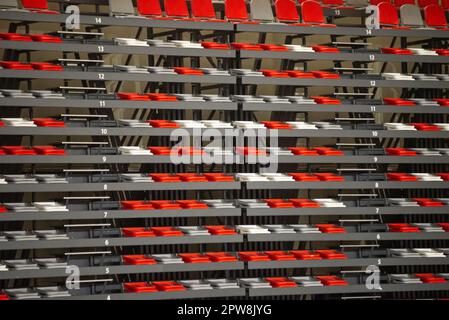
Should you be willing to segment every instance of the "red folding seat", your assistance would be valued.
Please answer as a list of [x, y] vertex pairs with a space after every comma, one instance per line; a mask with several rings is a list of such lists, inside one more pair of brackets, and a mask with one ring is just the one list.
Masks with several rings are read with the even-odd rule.
[[339, 48], [326, 46], [320, 45], [314, 45], [316, 46], [312, 46], [312, 48], [315, 52], [328, 53], [338, 53], [340, 52]]
[[234, 177], [229, 175], [225, 175], [221, 173], [205, 173], [204, 176], [208, 181], [213, 182], [233, 182], [235, 181]]
[[64, 127], [66, 126], [64, 122], [65, 121], [56, 120], [52, 118], [34, 118], [33, 121], [38, 127]]
[[5, 301], [10, 300], [8, 295], [4, 294], [1, 294], [0, 292], [0, 301]]
[[416, 1], [414, 0], [393, 0], [393, 4], [398, 8], [399, 8], [403, 5], [407, 4], [414, 5], [416, 4]]
[[156, 235], [152, 231], [142, 227], [136, 227], [134, 228], [122, 228], [121, 230], [123, 235], [127, 237], [155, 237]]
[[417, 202], [418, 202], [419, 205], [425, 207], [437, 207], [444, 206], [443, 202], [426, 198], [414, 198], [413, 200]]
[[175, 67], [174, 70], [176, 73], [184, 75], [200, 75], [198, 76], [204, 75], [204, 72], [202, 70], [185, 67]]
[[174, 281], [154, 281], [153, 283], [159, 291], [169, 292], [178, 291], [186, 291], [186, 288], [182, 285]]
[[8, 209], [4, 206], [0, 205], [0, 213], [4, 213], [8, 212]]
[[322, 0], [321, 2], [325, 7], [329, 7], [337, 9], [344, 9], [342, 10], [349, 9], [353, 9], [356, 7], [352, 6], [346, 6], [344, 2], [344, 0]]
[[291, 253], [287, 251], [267, 251], [263, 252], [272, 260], [279, 261], [291, 261], [296, 260], [296, 257]]
[[175, 19], [189, 20], [193, 20], [195, 19], [191, 19], [189, 13], [186, 1], [184, 0], [164, 0], [164, 4], [165, 12], [167, 17]]
[[449, 106], [449, 99], [435, 99], [433, 100], [437, 102], [441, 105], [439, 106]]
[[62, 156], [66, 155], [66, 151], [63, 149], [59, 149], [53, 146], [36, 146], [32, 149], [39, 155], [55, 155]]
[[342, 260], [347, 259], [347, 258], [346, 254], [339, 252], [335, 250], [316, 250], [316, 254], [317, 252], [323, 259], [332, 260]]
[[316, 224], [315, 226], [323, 233], [346, 233], [346, 231], [344, 227], [340, 227], [334, 224]]
[[162, 210], [181, 210], [182, 208], [179, 204], [172, 201], [166, 200], [158, 200], [154, 201], [150, 201], [150, 203], [155, 209]]
[[263, 49], [260, 44], [242, 43], [232, 42], [231, 45], [234, 49], [239, 50], [246, 50], [259, 51], [263, 51]]
[[210, 22], [226, 22], [226, 20], [218, 19], [217, 20], [215, 10], [211, 0], [191, 0], [190, 2], [192, 17], [195, 18], [209, 21]]
[[3, 146], [2, 148], [4, 152], [8, 155], [37, 155], [37, 154], [34, 150], [20, 146]]
[[296, 4], [296, 0], [275, 0], [274, 3], [275, 7], [275, 11], [277, 19], [280, 22], [299, 24], [299, 15], [298, 10]]
[[163, 15], [159, 0], [137, 0], [137, 10], [139, 14], [139, 15], [150, 18], [157, 19], [163, 19], [172, 20], [171, 18], [163, 17]]
[[380, 25], [384, 28], [391, 29], [411, 29], [408, 27], [404, 26], [400, 26], [399, 22], [399, 18], [397, 8], [392, 4], [388, 2], [382, 2], [377, 5], [379, 10], [379, 21]]
[[387, 179], [393, 181], [409, 181], [407, 182], [417, 181], [417, 177], [404, 173], [388, 173], [387, 175]]
[[326, 27], [336, 27], [336, 24], [327, 24], [324, 17], [323, 10], [319, 2], [309, 0], [301, 3], [301, 14], [302, 22], [305, 26], [309, 25], [313, 26]]
[[446, 283], [447, 281], [442, 277], [438, 277], [433, 274], [429, 274], [431, 273], [427, 274], [415, 274], [415, 276], [419, 278], [423, 283]]
[[291, 125], [289, 125], [289, 124], [277, 121], [261, 121], [260, 123], [264, 124], [266, 128], [276, 130], [285, 130], [292, 129]]
[[4, 40], [13, 41], [20, 41], [29, 42], [33, 41], [31, 37], [27, 35], [23, 35], [15, 33], [0, 33], [0, 39]]
[[[167, 156], [171, 155], [172, 149], [168, 147], [148, 147], [149, 150], [155, 155], [162, 155]], [[163, 175], [167, 175], [169, 174], [165, 174]]]
[[212, 262], [208, 256], [203, 254], [195, 253], [184, 253], [182, 254], [178, 254], [178, 256], [182, 258], [185, 263], [210, 263]]
[[236, 235], [237, 233], [235, 230], [225, 226], [220, 225], [222, 226], [205, 226], [205, 227], [209, 232], [210, 234], [215, 235]]
[[420, 232], [420, 231], [419, 227], [414, 227], [407, 223], [391, 223], [387, 225], [390, 232], [409, 233], [413, 233]]
[[264, 201], [272, 208], [294, 208], [295, 206], [289, 201], [288, 201], [281, 199], [265, 199]]
[[145, 282], [134, 282], [132, 283], [124, 283], [123, 286], [125, 292], [132, 293], [141, 293], [158, 292], [158, 290], [156, 286], [152, 284]]
[[422, 131], [441, 131], [441, 128], [438, 126], [430, 124], [422, 123], [410, 123], [410, 125], [413, 125], [417, 130]]
[[34, 12], [48, 14], [59, 14], [59, 12], [51, 10], [48, 9], [48, 4], [47, 0], [21, 0], [22, 6], [26, 9]]
[[332, 173], [316, 173], [315, 175], [320, 181], [335, 182], [344, 182], [345, 180], [346, 179], [342, 176], [337, 175]]
[[322, 257], [317, 253], [311, 252], [307, 250], [292, 250], [289, 252], [295, 256], [297, 260], [322, 260]]
[[272, 51], [278, 51], [282, 52], [284, 51], [288, 51], [290, 50], [286, 47], [282, 45], [268, 44], [260, 44], [260, 46], [263, 50]]
[[117, 97], [122, 100], [130, 100], [141, 101], [145, 101], [150, 100], [148, 96], [139, 94], [137, 93], [129, 93], [119, 92], [118, 94], [117, 92]]
[[406, 55], [413, 55], [413, 53], [411, 50], [399, 48], [381, 48], [382, 53], [389, 54]]
[[180, 205], [183, 209], [208, 209], [209, 207], [208, 205], [202, 202], [195, 200], [179, 200], [175, 202]]
[[34, 70], [31, 64], [24, 64], [20, 62], [14, 61], [0, 61], [0, 66], [1, 66], [6, 69], [19, 70]]
[[219, 263], [228, 262], [237, 262], [238, 260], [236, 256], [232, 254], [225, 252], [210, 252], [204, 254], [213, 262]]
[[32, 62], [31, 65], [33, 69], [43, 71], [62, 71], [65, 69], [60, 65], [55, 65], [50, 63], [44, 62]]
[[321, 180], [316, 176], [311, 174], [305, 173], [289, 173], [288, 175], [293, 177], [296, 181], [301, 182], [318, 182]]
[[209, 182], [209, 180], [205, 177], [202, 175], [200, 175], [192, 173], [181, 173], [176, 175], [179, 177], [180, 177], [181, 181], [184, 182]]
[[213, 42], [201, 42], [201, 44], [204, 48], [208, 49], [221, 50], [230, 50], [231, 48], [228, 44]]
[[308, 199], [288, 199], [296, 206], [294, 207], [307, 208], [318, 208], [320, 207], [319, 203], [313, 201]]
[[225, 9], [224, 7], [225, 17], [226, 17], [228, 21], [234, 22], [245, 23], [257, 24], [257, 22], [249, 21], [249, 16], [245, 0], [225, 0]]
[[336, 276], [317, 276], [316, 278], [322, 282], [324, 286], [346, 286], [350, 284], [346, 281], [341, 279]]
[[153, 205], [147, 202], [143, 201], [121, 201], [121, 205], [123, 209], [128, 210], [154, 210], [154, 209]]
[[315, 77], [312, 72], [307, 72], [296, 70], [288, 70], [287, 72], [289, 76], [289, 77], [296, 78], [309, 78], [307, 79], [315, 78]]
[[387, 155], [398, 156], [417, 156], [417, 154], [415, 151], [409, 150], [405, 148], [385, 148]]
[[414, 106], [416, 105], [413, 101], [401, 99], [402, 98], [383, 98], [384, 105], [385, 104], [390, 105], [407, 106]]
[[437, 55], [445, 56], [449, 56], [449, 49], [435, 49], [435, 51], [439, 54]]
[[271, 259], [267, 254], [259, 252], [254, 252], [240, 252], [238, 253], [241, 260], [244, 261], [271, 261]]
[[264, 69], [260, 70], [260, 72], [262, 72], [265, 77], [274, 77], [285, 78], [289, 78], [289, 74], [287, 72], [274, 70]]
[[325, 71], [312, 71], [312, 73], [316, 78], [333, 79], [340, 79], [340, 75], [336, 73], [333, 73]]
[[184, 236], [184, 234], [182, 231], [178, 230], [173, 227], [153, 227], [149, 229], [157, 236], [166, 237], [175, 237]]
[[429, 5], [439, 5], [439, 1], [437, 0], [417, 0], [417, 3], [419, 7], [424, 8]]
[[447, 26], [447, 22], [444, 9], [438, 5], [432, 4], [431, 5], [427, 5], [424, 9], [424, 16], [425, 24], [429, 27], [439, 29], [448, 30]]
[[344, 156], [344, 152], [341, 151], [333, 148], [321, 147], [316, 147], [312, 149], [316, 151], [317, 151], [319, 155], [326, 156]]
[[271, 284], [270, 285], [274, 288], [280, 288], [297, 287], [297, 284], [293, 281], [292, 281], [285, 277], [270, 277], [263, 279]]
[[333, 98], [321, 96], [312, 96], [312, 99], [318, 104], [336, 105], [340, 105], [341, 104], [341, 100]]
[[147, 93], [143, 95], [147, 97], [152, 101], [160, 101], [168, 102], [170, 101], [175, 102], [179, 100], [174, 96], [168, 94], [162, 93]]
[[34, 34], [36, 35], [30, 35], [30, 36], [33, 41], [40, 42], [58, 43], [62, 43], [62, 38], [60, 37], [48, 35], [42, 34], [44, 35], [38, 34]]
[[315, 150], [311, 150], [307, 148], [301, 147], [289, 147], [291, 148], [287, 148], [295, 155], [302, 156], [319, 156], [318, 152]]
[[148, 123], [150, 123], [151, 126], [157, 128], [179, 128], [179, 126], [177, 123], [167, 120], [149, 120]]
[[152, 265], [157, 264], [157, 261], [154, 259], [144, 255], [126, 255], [122, 257], [123, 263], [129, 265]]

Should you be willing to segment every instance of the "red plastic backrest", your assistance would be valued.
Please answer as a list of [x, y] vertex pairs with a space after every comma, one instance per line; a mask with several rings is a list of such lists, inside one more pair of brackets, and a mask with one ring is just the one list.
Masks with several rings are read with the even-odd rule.
[[370, 4], [373, 5], [377, 5], [381, 3], [388, 2], [386, 3], [390, 3], [390, 0], [370, 0]]
[[415, 0], [393, 0], [393, 4], [397, 7], [401, 7], [402, 5], [407, 4], [415, 5]]
[[340, 6], [344, 5], [344, 1], [342, 0], [321, 0], [322, 4], [327, 5], [336, 5]]
[[164, 6], [165, 12], [168, 17], [189, 17], [189, 13], [186, 1], [184, 0], [164, 0]]
[[139, 14], [145, 16], [162, 16], [162, 12], [159, 0], [137, 0], [137, 9]]
[[248, 20], [248, 13], [245, 0], [225, 0], [225, 15], [227, 19], [232, 20]]
[[418, 0], [417, 3], [418, 1], [418, 6], [423, 8], [429, 5], [439, 5], [439, 4], [438, 0]]
[[302, 22], [307, 23], [324, 23], [325, 21], [322, 7], [321, 6], [318, 2], [314, 1], [306, 1], [302, 3], [301, 4], [301, 12]]
[[445, 16], [445, 12], [443, 8], [437, 5], [432, 4], [427, 6], [424, 9], [424, 17], [426, 25], [430, 27], [446, 27], [447, 25], [446, 17]]
[[47, 0], [21, 0], [22, 4], [25, 9], [39, 9], [46, 10], [48, 9], [48, 5]]
[[399, 19], [397, 10], [395, 6], [390, 3], [383, 2], [383, 3], [378, 4], [379, 12], [379, 21], [381, 25], [390, 25], [395, 26], [399, 25]]
[[449, 10], [449, 0], [441, 0], [441, 5], [443, 9], [448, 10]]
[[298, 10], [297, 9], [295, 0], [275, 0], [274, 5], [275, 3], [275, 11], [278, 21], [294, 22], [298, 22], [299, 18]]
[[202, 18], [216, 18], [216, 16], [214, 8], [211, 0], [191, 0], [191, 7], [192, 15], [193, 17]]

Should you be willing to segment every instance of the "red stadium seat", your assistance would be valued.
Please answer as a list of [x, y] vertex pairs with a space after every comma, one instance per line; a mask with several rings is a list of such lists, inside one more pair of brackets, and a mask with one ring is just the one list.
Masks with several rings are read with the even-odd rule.
[[397, 9], [393, 4], [385, 2], [378, 4], [379, 12], [379, 21], [381, 26], [385, 28], [400, 29], [409, 29], [409, 27], [401, 26], [399, 24], [399, 18]]
[[441, 7], [437, 5], [431, 4], [433, 5], [429, 5], [424, 8], [424, 16], [425, 24], [429, 27], [447, 30], [447, 22], [444, 9]]
[[352, 6], [347, 6], [345, 5], [344, 0], [321, 0], [321, 3], [326, 7], [330, 7], [338, 9], [353, 9], [356, 7]]
[[225, 15], [228, 20], [234, 22], [249, 22], [249, 16], [245, 0], [225, 0]]
[[208, 20], [212, 22], [225, 22], [225, 20], [216, 19], [216, 14], [211, 0], [192, 0], [190, 1], [192, 17], [194, 18]]
[[164, 0], [164, 6], [167, 17], [177, 19], [189, 20], [191, 19], [189, 13], [186, 1], [184, 0]]
[[337, 27], [333, 24], [326, 24], [326, 23], [321, 5], [315, 1], [306, 1], [301, 4], [301, 14], [302, 22], [306, 25], [318, 26], [323, 27]]
[[297, 23], [299, 22], [299, 14], [297, 9], [295, 0], [275, 0], [274, 4], [275, 6], [275, 11], [278, 22]]
[[33, 12], [51, 14], [59, 14], [59, 12], [51, 10], [48, 9], [48, 4], [47, 0], [21, 0], [22, 4], [22, 5], [25, 9], [33, 11]]
[[381, 3], [388, 2], [386, 3], [390, 3], [390, 1], [388, 0], [370, 0], [370, 4], [373, 5], [377, 5]]
[[161, 18], [163, 15], [159, 0], [137, 0], [137, 10], [140, 15], [143, 16], [151, 18]]

